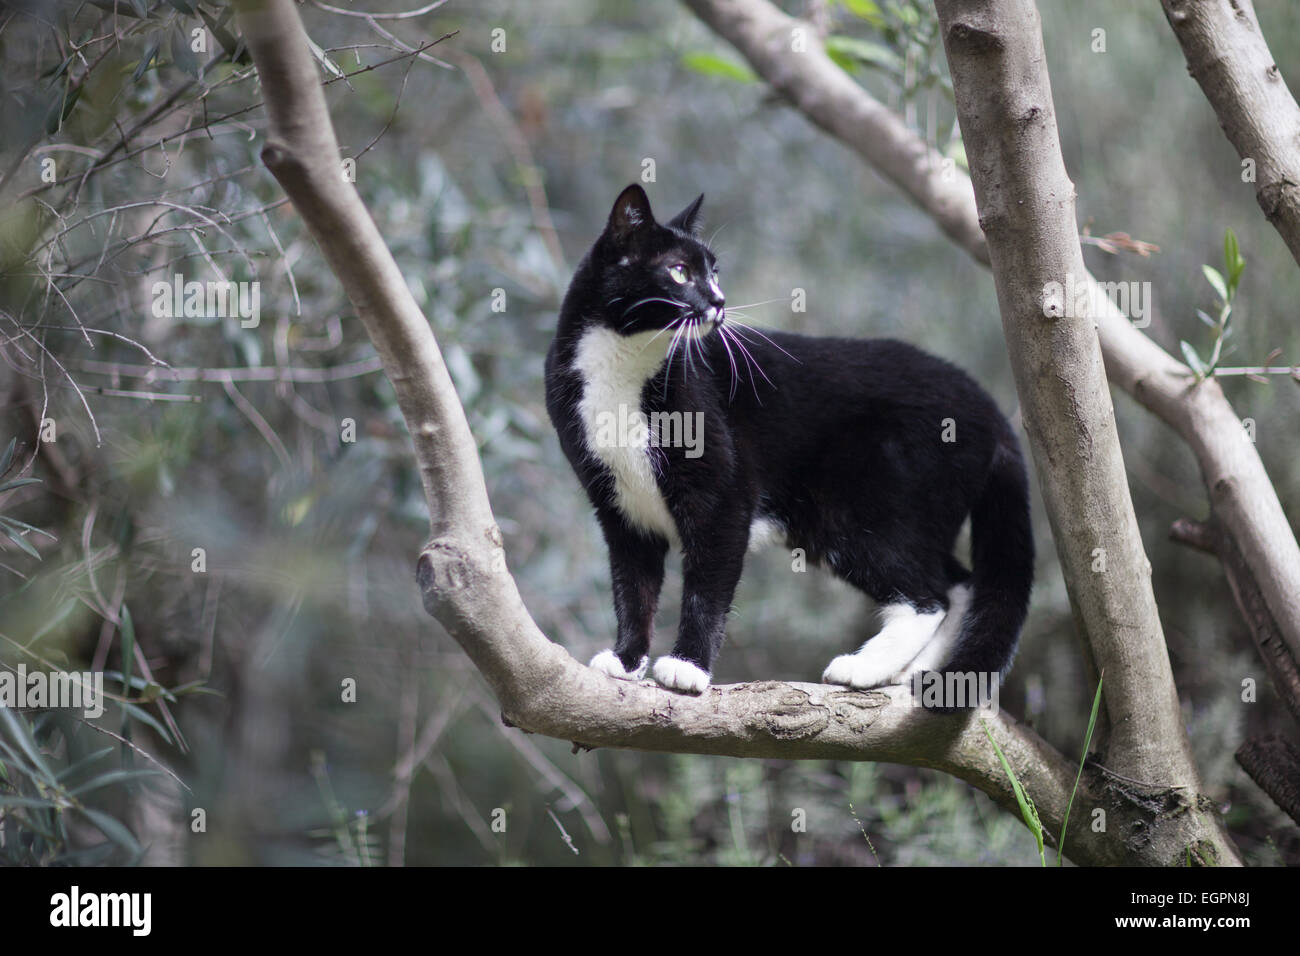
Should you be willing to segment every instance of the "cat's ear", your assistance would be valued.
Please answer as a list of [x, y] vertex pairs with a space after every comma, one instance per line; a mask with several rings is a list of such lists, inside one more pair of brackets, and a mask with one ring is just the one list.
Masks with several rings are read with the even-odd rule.
[[639, 231], [653, 225], [655, 221], [650, 206], [648, 198], [641, 186], [634, 184], [629, 186], [620, 194], [611, 211], [606, 231], [611, 237], [621, 242], [627, 240]]
[[669, 222], [668, 226], [693, 234], [697, 232], [699, 213], [704, 197], [702, 193], [680, 213]]

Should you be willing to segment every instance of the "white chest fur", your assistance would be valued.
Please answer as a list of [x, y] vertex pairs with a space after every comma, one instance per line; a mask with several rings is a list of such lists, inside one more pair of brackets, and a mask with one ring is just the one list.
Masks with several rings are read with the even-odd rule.
[[[641, 414], [641, 399], [645, 383], [658, 372], [666, 358], [672, 332], [647, 332], [625, 337], [605, 328], [590, 328], [579, 341], [573, 365], [584, 383], [579, 409], [588, 452], [604, 464], [613, 477], [616, 505], [631, 524], [664, 536], [675, 547], [680, 547], [680, 535], [656, 480], [648, 429], [610, 427], [612, 423], [624, 423], [633, 414]], [[784, 530], [775, 520], [758, 515], [752, 521], [748, 549], [752, 552], [784, 541]]]
[[649, 436], [645, 429], [617, 429], [611, 442], [609, 422], [626, 421], [630, 415], [640, 415], [643, 387], [664, 363], [672, 332], [656, 331], [624, 336], [603, 327], [589, 329], [579, 341], [573, 366], [583, 380], [583, 394], [578, 406], [588, 451], [605, 465], [613, 476], [616, 505], [631, 524], [666, 537], [674, 545], [680, 544], [677, 528], [656, 481]]

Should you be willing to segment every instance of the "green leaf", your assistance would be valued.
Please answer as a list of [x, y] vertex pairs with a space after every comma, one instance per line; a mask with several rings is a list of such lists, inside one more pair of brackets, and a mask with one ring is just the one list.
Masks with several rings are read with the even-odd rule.
[[16, 530], [43, 535], [47, 533], [23, 521], [6, 516], [0, 516], [0, 522]]
[[189, 75], [197, 79], [200, 75], [201, 67], [197, 58], [190, 48], [188, 35], [178, 24], [171, 37], [170, 48], [173, 64]]
[[19, 531], [11, 527], [8, 520], [0, 516], [0, 530], [18, 547], [30, 556], [35, 558], [41, 560], [40, 554], [34, 547]]
[[1068, 827], [1068, 821], [1073, 801], [1078, 789], [1097, 719], [1101, 699], [1103, 672], [1099, 677], [1086, 734], [1078, 772], [1067, 805], [1062, 824], [1060, 838], [1058, 842], [1058, 867], [1062, 865], [1064, 848]]
[[[138, 721], [145, 724], [155, 731], [168, 745], [175, 745], [172, 736], [163, 724], [141, 707], [133, 703], [116, 702], [123, 710], [124, 729], [128, 717], [133, 718]], [[130, 735], [124, 730], [122, 735], [129, 739]]]
[[1196, 312], [1197, 317], [1208, 327], [1212, 329], [1217, 329], [1218, 323], [1216, 320], [1201, 309], [1197, 309]]
[[875, 27], [880, 27], [884, 22], [884, 16], [877, 3], [872, 0], [839, 0], [850, 13], [868, 22]]
[[116, 819], [101, 811], [82, 807], [81, 812], [107, 837], [112, 841], [130, 852], [134, 856], [139, 856], [142, 852], [140, 845], [129, 829]]
[[197, 11], [207, 27], [232, 62], [238, 62], [246, 57], [243, 52], [243, 40], [235, 37], [225, 26], [232, 13], [232, 8], [226, 8], [225, 14], [221, 20], [217, 20], [200, 6]]
[[135, 634], [133, 620], [128, 607], [123, 603], [120, 614], [120, 631], [122, 638], [121, 647], [122, 669], [124, 686], [130, 687], [134, 663]]
[[132, 82], [138, 82], [154, 60], [162, 44], [162, 37], [160, 32], [150, 42], [146, 47], [144, 52], [133, 73], [132, 78]]
[[7, 807], [45, 808], [50, 809], [60, 806], [59, 802], [48, 798], [35, 798], [7, 795], [0, 795], [0, 808]]
[[13, 458], [16, 446], [16, 436], [10, 440], [4, 451], [0, 456], [0, 475], [6, 474], [12, 463]]
[[1188, 364], [1199, 378], [1204, 378], [1208, 370], [1206, 365], [1197, 353], [1195, 349], [1190, 343], [1185, 340], [1180, 340], [1180, 346], [1183, 354]]
[[65, 781], [76, 774], [83, 771], [113, 752], [115, 748], [112, 745], [93, 752], [64, 769], [58, 775], [59, 781]]
[[825, 49], [829, 57], [843, 68], [851, 70], [854, 65], [860, 64], [880, 69], [897, 74], [902, 72], [903, 66], [901, 58], [892, 50], [882, 45], [854, 37], [833, 35], [826, 38]]
[[57, 785], [57, 778], [41, 753], [40, 748], [23, 719], [11, 708], [0, 707], [0, 720], [9, 732], [10, 736], [31, 762], [46, 783], [53, 787]]
[[110, 13], [144, 19], [148, 16], [143, 6], [142, 0], [87, 0], [91, 5]]
[[82, 87], [69, 85], [61, 99], [57, 99], [51, 105], [46, 117], [46, 134], [53, 135], [58, 132], [79, 99], [82, 91]]
[[15, 479], [0, 485], [0, 493], [4, 492], [27, 485], [41, 483], [41, 479], [35, 478], [22, 478]]
[[1225, 271], [1227, 275], [1227, 286], [1230, 293], [1234, 293], [1245, 266], [1245, 260], [1240, 256], [1238, 240], [1233, 230], [1229, 227], [1225, 232], [1224, 250], [1225, 264]]
[[1202, 268], [1205, 276], [1219, 296], [1220, 300], [1226, 303], [1229, 299], [1227, 288], [1222, 275], [1212, 267], [1208, 265], [1203, 265]]
[[1032, 799], [1026, 794], [1001, 749], [989, 730], [987, 724], [981, 719], [981, 724], [1000, 762], [1012, 785], [1013, 791], [1025, 823], [1035, 837], [1041, 865], [1046, 867], [1042, 826], [1040, 818]]
[[695, 51], [682, 54], [681, 62], [684, 67], [700, 75], [717, 77], [747, 83], [755, 82], [758, 77], [745, 65], [712, 53]]
[[117, 770], [108, 772], [85, 783], [70, 791], [70, 796], [76, 797], [91, 791], [120, 782], [161, 775], [161, 771], [150, 769], [143, 770]]

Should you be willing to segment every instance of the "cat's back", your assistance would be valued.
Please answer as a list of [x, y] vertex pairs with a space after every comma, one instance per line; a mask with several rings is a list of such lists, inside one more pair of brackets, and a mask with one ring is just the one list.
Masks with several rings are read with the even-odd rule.
[[893, 406], [922, 409], [959, 406], [965, 410], [998, 413], [994, 399], [966, 372], [954, 363], [907, 342], [891, 338], [859, 338], [832, 336], [811, 336], [773, 330], [755, 330], [746, 341], [760, 369], [769, 377], [767, 382], [758, 372], [752, 376], [767, 389], [750, 390], [749, 397], [763, 403], [791, 401], [799, 405], [833, 403], [842, 407], [863, 401], [882, 408]]

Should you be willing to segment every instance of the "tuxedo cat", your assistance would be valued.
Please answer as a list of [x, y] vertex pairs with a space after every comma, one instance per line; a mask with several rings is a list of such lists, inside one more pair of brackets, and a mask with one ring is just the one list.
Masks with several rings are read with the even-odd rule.
[[[715, 255], [695, 234], [703, 195], [667, 223], [656, 223], [644, 190], [632, 184], [617, 198], [604, 231], [575, 271], [546, 361], [546, 405], [565, 453], [590, 498], [608, 546], [618, 627], [615, 647], [596, 655], [591, 666], [613, 677], [636, 681], [645, 675], [666, 552], [681, 549], [684, 575], [680, 626], [672, 653], [655, 661], [652, 677], [666, 687], [694, 694], [706, 689], [748, 546], [772, 539], [794, 548], [875, 599], [882, 627], [859, 651], [834, 658], [824, 672], [824, 681], [859, 688], [902, 682], [923, 671], [1006, 675], [1027, 610], [1033, 575], [1033, 546], [1026, 474], [1015, 434], [988, 394], [959, 368], [899, 341], [811, 337], [742, 326], [727, 316]], [[972, 571], [952, 555], [965, 518], [971, 518]]]

